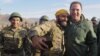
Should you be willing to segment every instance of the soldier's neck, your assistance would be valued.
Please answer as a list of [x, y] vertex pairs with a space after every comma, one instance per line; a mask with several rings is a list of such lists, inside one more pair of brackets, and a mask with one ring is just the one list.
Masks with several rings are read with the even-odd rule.
[[13, 31], [17, 31], [20, 27], [19, 26], [17, 27], [11, 26]]

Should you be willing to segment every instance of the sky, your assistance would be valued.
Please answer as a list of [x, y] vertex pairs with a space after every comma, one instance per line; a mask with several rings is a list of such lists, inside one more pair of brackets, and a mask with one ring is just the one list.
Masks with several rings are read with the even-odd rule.
[[83, 10], [82, 11], [86, 18], [90, 19], [94, 16], [98, 18], [100, 18], [100, 0], [0, 0], [0, 13], [3, 14], [11, 14], [13, 12], [19, 12], [22, 16], [23, 17], [29, 18], [34, 17], [35, 18], [39, 18], [43, 15], [47, 15], [50, 19], [55, 19], [55, 14], [57, 10], [61, 9], [65, 9], [69, 11], [69, 7], [71, 2], [74, 1], [80, 1], [81, 2], [83, 6]]

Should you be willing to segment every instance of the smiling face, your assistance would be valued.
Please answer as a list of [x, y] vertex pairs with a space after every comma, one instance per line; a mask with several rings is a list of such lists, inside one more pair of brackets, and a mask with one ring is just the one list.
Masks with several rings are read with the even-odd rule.
[[21, 22], [21, 21], [19, 17], [13, 17], [10, 21], [10, 22], [12, 26], [12, 27], [16, 28], [20, 26]]
[[65, 14], [63, 14], [56, 17], [56, 18], [58, 22], [60, 25], [65, 27], [67, 24], [68, 19], [67, 16], [69, 15]]
[[72, 4], [70, 8], [70, 14], [72, 18], [72, 20], [76, 21], [80, 21], [80, 19], [82, 12], [82, 8], [80, 4], [76, 3], [74, 4]]

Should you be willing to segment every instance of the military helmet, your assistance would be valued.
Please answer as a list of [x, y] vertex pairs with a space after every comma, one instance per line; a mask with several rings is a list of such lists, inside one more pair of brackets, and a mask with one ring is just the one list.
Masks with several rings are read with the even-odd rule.
[[69, 15], [68, 11], [64, 9], [62, 9], [58, 10], [55, 14], [55, 16], [58, 16], [63, 14], [68, 15]]
[[41, 17], [40, 20], [41, 21], [48, 21], [48, 16], [45, 15]]
[[92, 17], [91, 21], [96, 21], [96, 17]]
[[9, 20], [9, 21], [12, 20], [13, 17], [19, 17], [22, 22], [23, 20], [21, 16], [18, 12], [14, 12], [10, 15]]

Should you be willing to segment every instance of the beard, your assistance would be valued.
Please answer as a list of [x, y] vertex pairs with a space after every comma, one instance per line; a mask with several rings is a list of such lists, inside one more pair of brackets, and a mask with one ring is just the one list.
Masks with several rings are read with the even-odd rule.
[[61, 22], [60, 24], [65, 27], [67, 26], [67, 22]]
[[66, 27], [67, 25], [67, 18], [59, 18], [58, 16], [57, 20], [58, 24], [62, 27]]
[[65, 28], [67, 26], [67, 22], [65, 21], [61, 22], [59, 22], [60, 26], [63, 28]]

